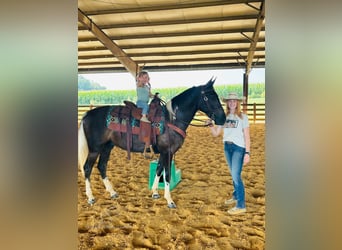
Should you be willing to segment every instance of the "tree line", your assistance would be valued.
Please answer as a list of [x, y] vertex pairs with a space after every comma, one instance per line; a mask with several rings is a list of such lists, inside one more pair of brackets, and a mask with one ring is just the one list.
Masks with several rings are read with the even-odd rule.
[[78, 91], [82, 91], [97, 90], [104, 90], [107, 88], [99, 84], [93, 81], [91, 81], [87, 79], [82, 76], [78, 75]]

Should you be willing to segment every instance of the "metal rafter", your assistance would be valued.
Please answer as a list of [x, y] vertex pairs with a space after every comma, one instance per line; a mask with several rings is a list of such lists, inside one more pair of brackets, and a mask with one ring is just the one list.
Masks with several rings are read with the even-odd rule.
[[262, 30], [264, 18], [265, 18], [265, 6], [264, 1], [261, 3], [260, 10], [255, 27], [255, 31], [253, 35], [252, 40], [249, 51], [247, 59], [246, 72], [247, 76], [249, 74], [252, 67], [253, 59], [256, 47], [258, 42], [260, 31]]
[[[167, 34], [163, 33], [159, 33], [153, 34], [154, 39], [155, 38], [165, 38], [174, 37], [187, 36], [208, 35], [217, 35], [221, 34], [238, 33], [244, 32], [245, 33], [250, 32], [254, 32], [255, 28], [232, 28], [228, 29], [219, 29], [213, 30], [215, 29], [199, 31], [185, 32], [177, 32], [169, 31]], [[129, 34], [131, 35], [117, 36], [113, 36], [109, 37], [110, 39], [118, 41], [119, 40], [134, 39], [138, 39], [151, 38], [151, 34]], [[84, 42], [97, 41], [99, 40], [95, 37], [86, 37], [82, 38], [79, 38], [78, 42]], [[263, 26], [261, 30], [265, 30]]]
[[136, 13], [142, 12], [146, 12], [168, 10], [174, 10], [190, 8], [208, 7], [213, 6], [217, 6], [231, 4], [238, 4], [256, 2], [260, 2], [260, 0], [216, 0], [218, 1], [200, 2], [192, 1], [188, 3], [182, 4], [163, 5], [153, 6], [145, 6], [147, 7], [142, 6], [130, 8], [110, 9], [106, 9], [94, 11], [88, 11], [84, 13], [88, 15], [88, 16], [92, 15], [115, 14]]
[[[204, 45], [202, 46], [213, 45], [235, 44], [250, 44], [250, 40], [246, 39], [233, 39], [235, 40], [215, 41], [217, 40], [209, 41], [195, 41], [190, 44], [188, 42], [168, 43], [164, 43], [162, 44], [158, 43], [144, 44], [124, 45], [125, 44], [120, 45], [121, 50], [122, 49], [128, 49], [149, 48], [161, 48], [166, 47], [164, 48], [176, 47], [195, 46], [199, 46]], [[107, 48], [103, 46], [85, 46], [87, 47], [78, 48], [78, 51], [92, 51], [107, 50]], [[259, 38], [258, 42], [265, 42], [265, 38]]]
[[[187, 50], [189, 51], [181, 51], [161, 52], [154, 52], [134, 53], [129, 53], [125, 56], [133, 57], [154, 56], [161, 56], [165, 57], [170, 56], [176, 56], [180, 54], [180, 52], [183, 56], [188, 55], [194, 55], [209, 54], [222, 53], [247, 52], [250, 50], [247, 48], [240, 48], [238, 49], [221, 49], [197, 51]], [[98, 55], [80, 56], [77, 58], [82, 59], [100, 58], [109, 57], [110, 55], [106, 54], [108, 55]], [[266, 49], [263, 47], [262, 47], [254, 49], [257, 51], [263, 51]]]
[[[240, 69], [242, 64], [238, 63], [216, 63], [215, 65], [209, 64], [194, 64], [190, 65], [186, 64], [180, 64], [174, 65], [172, 66], [172, 70], [176, 70], [180, 71], [187, 70], [207, 70], [211, 69], [215, 70], [220, 69]], [[81, 68], [79, 69], [79, 73], [89, 73], [112, 72], [124, 72], [125, 68], [123, 67], [104, 67], [98, 66], [100, 67], [92, 68]], [[152, 66], [146, 65], [143, 69], [150, 71], [167, 71], [171, 70], [169, 66]], [[261, 67], [265, 67], [265, 63], [258, 63], [260, 64], [253, 66], [256, 68]]]
[[135, 77], [137, 72], [139, 71], [139, 67], [137, 63], [132, 60], [119, 46], [115, 43], [89, 18], [79, 9], [78, 10], [78, 21], [82, 23], [87, 29], [95, 35], [100, 42], [104, 44], [104, 46], [108, 48], [113, 54], [131, 74]]
[[[78, 54], [79, 72], [116, 72], [129, 71], [134, 75], [139, 70], [138, 65], [143, 65], [144, 69], [163, 70], [179, 70], [227, 68], [244, 68], [246, 73], [246, 82], [248, 85], [248, 74], [251, 68], [264, 67], [265, 63], [264, 12], [264, 0], [214, 0], [180, 1], [173, 5], [168, 1], [161, 1], [153, 0], [146, 2], [142, 0], [128, 0], [123, 4], [113, 1], [106, 5], [101, 1], [79, 0], [79, 8], [87, 18], [79, 18], [78, 31]], [[104, 34], [110, 45], [114, 44], [121, 53], [115, 51], [105, 44], [99, 35], [91, 29], [96, 25], [99, 30]], [[158, 16], [162, 10], [167, 16]], [[131, 67], [127, 67], [130, 59], [133, 63]], [[183, 17], [179, 18], [179, 12], [183, 13]], [[227, 10], [231, 14], [223, 15]], [[196, 23], [203, 25], [192, 25]]]
[[191, 19], [183, 20], [166, 20], [162, 21], [146, 22], [142, 23], [140, 22], [135, 22], [115, 24], [102, 25], [98, 25], [99, 28], [103, 30], [105, 29], [120, 28], [133, 28], [140, 27], [159, 26], [168, 25], [187, 24], [200, 23], [219, 22], [230, 21], [255, 19], [259, 16], [256, 14], [251, 14], [247, 15], [225, 16], [224, 17], [204, 18]]

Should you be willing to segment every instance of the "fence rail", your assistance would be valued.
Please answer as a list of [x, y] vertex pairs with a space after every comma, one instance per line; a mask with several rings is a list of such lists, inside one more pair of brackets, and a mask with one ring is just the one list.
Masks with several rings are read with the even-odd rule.
[[253, 123], [265, 123], [265, 119], [266, 115], [265, 111], [266, 107], [265, 104], [258, 103], [254, 103], [252, 104], [248, 104], [246, 105], [244, 104], [243, 103], [242, 108], [247, 114], [250, 121], [253, 121]]
[[[252, 104], [242, 105], [242, 108], [244, 111], [248, 116], [250, 122], [257, 123], [265, 123], [265, 104], [254, 103]], [[103, 106], [105, 105], [78, 105], [78, 123], [79, 123], [85, 113], [86, 112], [92, 109], [98, 107]], [[208, 119], [206, 115], [200, 111], [196, 113], [195, 118], [198, 119], [204, 119], [202, 120]], [[222, 104], [222, 105], [225, 111], [225, 104]]]

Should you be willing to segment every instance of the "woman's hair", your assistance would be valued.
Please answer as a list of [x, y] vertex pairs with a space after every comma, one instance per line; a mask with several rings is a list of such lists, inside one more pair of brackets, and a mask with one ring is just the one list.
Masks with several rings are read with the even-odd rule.
[[[241, 101], [239, 100], [237, 100], [237, 106], [235, 111], [235, 115], [237, 115], [240, 119], [244, 118], [242, 116], [243, 112], [241, 110]], [[230, 113], [228, 102], [227, 100], [226, 105], [226, 115], [229, 115]]]

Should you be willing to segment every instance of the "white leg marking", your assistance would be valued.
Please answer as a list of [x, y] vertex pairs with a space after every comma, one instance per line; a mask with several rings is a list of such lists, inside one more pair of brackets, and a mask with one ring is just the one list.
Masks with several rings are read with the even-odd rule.
[[103, 179], [103, 182], [105, 186], [107, 192], [108, 191], [110, 193], [111, 197], [116, 196], [117, 196], [117, 194], [113, 189], [112, 185], [107, 177]]
[[81, 122], [80, 127], [78, 131], [78, 163], [83, 176], [84, 176], [84, 165], [87, 159], [89, 152], [86, 136], [85, 135], [83, 126], [83, 122]]
[[169, 183], [165, 181], [165, 177], [164, 179], [165, 187], [164, 197], [167, 201], [168, 206], [171, 208], [175, 208], [176, 206], [174, 202], [171, 197], [170, 191], [170, 187]]
[[152, 186], [152, 189], [153, 193], [158, 193], [158, 188], [160, 177], [159, 175], [158, 177], [156, 173], [155, 177], [154, 182]]
[[171, 203], [172, 201], [170, 194], [170, 186], [168, 182], [164, 181], [165, 185], [164, 197], [167, 201], [169, 205], [170, 201]]
[[89, 179], [86, 179], [85, 182], [86, 190], [86, 194], [88, 198], [88, 201], [90, 201], [94, 200], [94, 197], [92, 193], [91, 186]]

